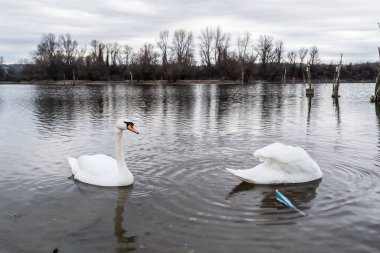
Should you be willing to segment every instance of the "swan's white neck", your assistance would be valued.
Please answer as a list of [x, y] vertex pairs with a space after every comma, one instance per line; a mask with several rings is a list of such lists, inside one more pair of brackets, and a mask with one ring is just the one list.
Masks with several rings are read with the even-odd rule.
[[129, 171], [126, 165], [124, 155], [123, 149], [122, 138], [123, 131], [118, 129], [116, 129], [115, 132], [115, 143], [116, 159], [119, 171], [119, 173], [121, 173]]
[[132, 174], [127, 167], [125, 161], [123, 149], [122, 138], [123, 131], [116, 128], [115, 133], [115, 144], [116, 158], [118, 170], [118, 185], [129, 185], [133, 183], [134, 179], [133, 175]]

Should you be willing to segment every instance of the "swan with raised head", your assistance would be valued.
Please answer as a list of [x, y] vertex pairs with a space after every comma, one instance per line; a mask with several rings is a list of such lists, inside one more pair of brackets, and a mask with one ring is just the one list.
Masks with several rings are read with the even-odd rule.
[[322, 171], [318, 165], [303, 148], [286, 145], [279, 143], [273, 143], [254, 152], [254, 156], [259, 159], [262, 163], [251, 169], [240, 169], [242, 170], [227, 169], [227, 170], [245, 182], [257, 184], [272, 184], [295, 183], [302, 183], [316, 180], [322, 178]]
[[94, 185], [103, 186], [125, 186], [133, 184], [134, 178], [132, 174], [127, 167], [124, 156], [122, 141], [122, 135], [124, 130], [128, 130], [136, 134], [140, 133], [134, 128], [134, 123], [128, 119], [117, 119], [115, 126], [115, 139], [116, 159], [103, 154], [99, 154], [88, 156], [82, 156], [77, 159], [70, 157], [67, 158], [71, 167], [74, 178], [82, 182]]

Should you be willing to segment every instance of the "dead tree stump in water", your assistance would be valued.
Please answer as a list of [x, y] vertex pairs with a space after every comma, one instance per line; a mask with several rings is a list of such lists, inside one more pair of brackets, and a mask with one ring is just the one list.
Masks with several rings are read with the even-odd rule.
[[309, 96], [313, 96], [314, 94], [314, 90], [311, 85], [311, 75], [310, 64], [308, 64], [307, 67], [307, 76], [308, 84], [308, 88], [306, 88], [306, 95]]
[[244, 84], [244, 69], [242, 66], [241, 75], [241, 84]]
[[73, 72], [73, 81], [72, 86], [75, 86], [76, 84], [75, 71], [74, 69]]
[[130, 83], [133, 83], [133, 75], [131, 71], [130, 72]]
[[338, 67], [336, 67], [336, 73], [335, 71], [333, 86], [332, 97], [337, 99], [339, 96], [339, 89], [340, 79], [340, 75], [342, 64], [342, 58], [343, 54], [341, 54], [340, 63]]
[[[375, 91], [374, 95], [370, 97], [371, 102], [380, 102], [380, 61], [379, 63], [378, 70], [378, 74], [376, 80]], [[379, 55], [379, 59], [380, 57], [380, 47], [378, 47]]]
[[[380, 62], [379, 60], [378, 73], [375, 83], [376, 83], [375, 87], [375, 91], [374, 95], [371, 96], [370, 99], [371, 102], [380, 102], [380, 71]], [[380, 47], [378, 47], [379, 58], [380, 60]], [[378, 22], [379, 30], [380, 28], [380, 22]]]

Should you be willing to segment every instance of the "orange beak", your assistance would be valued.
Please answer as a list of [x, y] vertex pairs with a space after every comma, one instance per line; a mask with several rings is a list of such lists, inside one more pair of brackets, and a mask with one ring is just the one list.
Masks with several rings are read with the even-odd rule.
[[136, 134], [139, 134], [139, 132], [135, 129], [133, 125], [129, 124], [127, 128], [127, 129]]

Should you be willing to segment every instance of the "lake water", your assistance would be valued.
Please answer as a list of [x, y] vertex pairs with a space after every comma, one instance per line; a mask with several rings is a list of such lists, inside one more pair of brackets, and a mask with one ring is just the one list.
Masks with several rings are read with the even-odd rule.
[[[339, 104], [331, 98], [331, 85], [315, 84], [315, 97], [306, 98], [304, 85], [257, 84], [253, 85], [111, 85], [65, 87], [25, 85], [0, 85], [0, 252], [52, 252], [56, 247], [61, 252], [183, 252], [380, 252], [380, 109], [368, 101], [374, 90], [374, 84], [341, 84]], [[322, 180], [305, 184], [266, 186], [246, 184], [227, 172], [224, 167], [246, 169], [258, 164], [251, 153], [275, 141], [303, 147], [319, 164], [324, 174]], [[124, 133], [123, 138], [127, 165], [136, 178], [133, 187], [105, 188], [88, 185], [74, 181], [66, 157], [100, 153], [114, 156], [113, 124], [118, 117], [132, 118], [140, 134]], [[279, 205], [274, 195], [277, 188], [307, 215], [303, 216]]]

